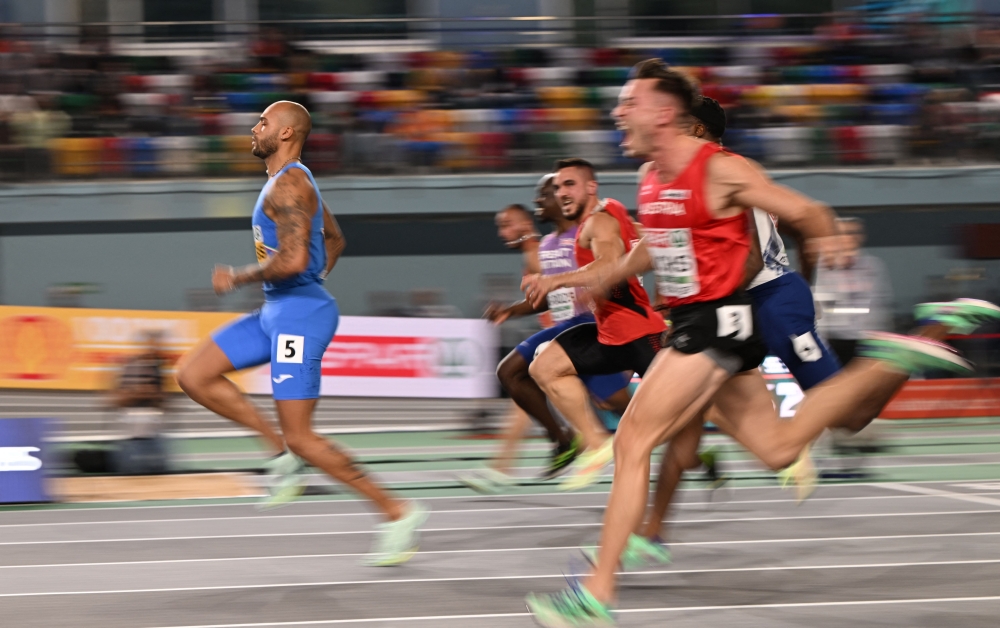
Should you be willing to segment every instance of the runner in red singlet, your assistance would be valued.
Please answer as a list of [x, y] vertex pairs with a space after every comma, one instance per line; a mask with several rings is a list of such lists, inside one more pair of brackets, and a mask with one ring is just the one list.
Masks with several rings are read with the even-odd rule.
[[[532, 363], [529, 371], [555, 407], [575, 425], [596, 420], [585, 389], [578, 378], [582, 375], [599, 375], [630, 371], [643, 375], [661, 347], [661, 336], [666, 327], [662, 317], [652, 310], [647, 294], [636, 277], [628, 277], [613, 286], [606, 299], [597, 304], [594, 311], [596, 323], [577, 325], [560, 334]], [[617, 265], [639, 239], [636, 230], [625, 209], [617, 200], [597, 198], [598, 186], [592, 165], [584, 159], [571, 158], [556, 162], [556, 194], [567, 217], [582, 222], [577, 232], [576, 255], [580, 270], [551, 275], [530, 275], [525, 278], [522, 286], [528, 299], [537, 305], [552, 291], [566, 287], [587, 285], [574, 280], [583, 273], [606, 272]], [[590, 448], [577, 459], [561, 486], [567, 490], [581, 488], [596, 481], [600, 471], [613, 460], [612, 440], [609, 436], [601, 446]]]
[[573, 281], [607, 285], [651, 268], [656, 270], [658, 291], [667, 298], [673, 324], [670, 346], [657, 356], [621, 422], [614, 444], [616, 466], [595, 567], [591, 576], [554, 595], [528, 595], [528, 607], [542, 626], [601, 626], [614, 624], [610, 606], [616, 595], [616, 569], [629, 538], [641, 522], [647, 499], [651, 452], [714, 402], [728, 424], [726, 431], [764, 453], [770, 466], [789, 466], [822, 430], [850, 419], [856, 406], [877, 395], [902, 372], [928, 366], [966, 371], [971, 367], [948, 347], [922, 338], [881, 334], [868, 341], [864, 354], [874, 359], [855, 360], [838, 375], [809, 391], [793, 421], [781, 421], [758, 368], [765, 351], [755, 324], [751, 300], [739, 288], [749, 247], [746, 208], [755, 207], [773, 214], [809, 239], [812, 249], [834, 266], [842, 260], [842, 241], [835, 236], [833, 213], [826, 207], [764, 178], [750, 162], [688, 135], [690, 112], [701, 97], [690, 79], [656, 59], [640, 63], [623, 90], [614, 114], [627, 135], [624, 144], [655, 162], [639, 190], [640, 215], [647, 237], [606, 276], [583, 269]]

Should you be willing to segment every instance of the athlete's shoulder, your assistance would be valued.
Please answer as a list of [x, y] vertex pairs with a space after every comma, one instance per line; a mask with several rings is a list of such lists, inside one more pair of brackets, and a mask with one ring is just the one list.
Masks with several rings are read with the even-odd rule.
[[614, 214], [623, 212], [627, 214], [627, 208], [620, 202], [612, 198], [605, 198], [601, 203], [600, 208], [609, 213]]
[[720, 150], [710, 155], [706, 163], [706, 172], [714, 179], [742, 179], [752, 175], [759, 175], [762, 170], [759, 165], [755, 167], [751, 162], [739, 154], [730, 152], [726, 150]]
[[560, 237], [557, 232], [553, 231], [543, 236], [540, 241], [540, 246], [544, 247], [549, 245], [556, 241]]

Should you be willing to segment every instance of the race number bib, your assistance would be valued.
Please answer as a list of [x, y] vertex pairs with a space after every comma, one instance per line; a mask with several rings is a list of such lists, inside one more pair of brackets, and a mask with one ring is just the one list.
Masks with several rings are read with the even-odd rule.
[[646, 229], [650, 253], [653, 258], [657, 289], [662, 296], [674, 298], [684, 298], [696, 295], [700, 292], [700, 284], [698, 278], [697, 266], [692, 245], [690, 229]]
[[551, 317], [554, 322], [561, 322], [573, 318], [576, 308], [576, 288], [561, 288], [550, 292], [547, 296], [547, 300]]

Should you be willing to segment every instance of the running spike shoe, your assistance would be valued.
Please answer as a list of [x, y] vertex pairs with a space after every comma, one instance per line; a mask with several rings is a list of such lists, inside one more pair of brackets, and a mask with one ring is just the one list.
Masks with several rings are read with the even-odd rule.
[[257, 506], [258, 510], [267, 510], [277, 508], [291, 502], [304, 493], [307, 483], [302, 473], [306, 467], [302, 459], [287, 451], [268, 460], [263, 466], [268, 479], [267, 485], [268, 495], [259, 502]]
[[362, 561], [365, 566], [393, 566], [407, 562], [418, 551], [419, 543], [419, 527], [428, 519], [430, 509], [418, 502], [412, 501], [408, 505], [407, 513], [398, 520], [379, 524], [376, 538], [374, 542], [372, 552]]
[[915, 305], [914, 316], [918, 321], [944, 324], [955, 334], [969, 334], [985, 323], [1000, 320], [1000, 307], [987, 301], [972, 299], [961, 298], [948, 302], [932, 302]]

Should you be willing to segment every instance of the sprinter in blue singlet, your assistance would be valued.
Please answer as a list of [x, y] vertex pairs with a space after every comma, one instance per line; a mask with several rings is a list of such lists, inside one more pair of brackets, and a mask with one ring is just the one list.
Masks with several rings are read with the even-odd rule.
[[[370, 565], [394, 565], [407, 561], [418, 548], [418, 528], [428, 515], [425, 507], [415, 502], [405, 503], [390, 496], [364, 474], [347, 454], [312, 430], [312, 416], [320, 394], [322, 357], [337, 330], [339, 316], [336, 301], [321, 284], [344, 248], [343, 236], [323, 201], [317, 183], [298, 157], [311, 129], [311, 119], [304, 106], [283, 100], [268, 107], [252, 130], [252, 152], [266, 163], [269, 178], [255, 203], [252, 224], [257, 263], [241, 268], [217, 265], [211, 278], [216, 293], [223, 294], [249, 283], [262, 283], [266, 299], [263, 307], [216, 331], [184, 358], [177, 374], [180, 386], [192, 399], [221, 415], [260, 432], [278, 454], [265, 465], [271, 476], [270, 495], [262, 505], [270, 508], [290, 501], [304, 491], [303, 460], [372, 500], [385, 516], [372, 553], [365, 560]], [[277, 434], [244, 395], [225, 377], [227, 373], [269, 363], [282, 435]]]

